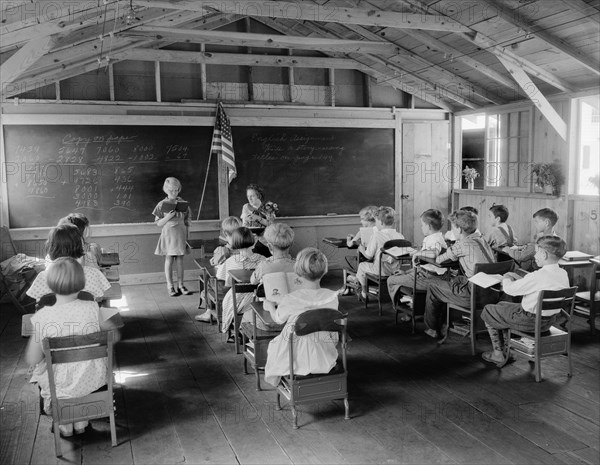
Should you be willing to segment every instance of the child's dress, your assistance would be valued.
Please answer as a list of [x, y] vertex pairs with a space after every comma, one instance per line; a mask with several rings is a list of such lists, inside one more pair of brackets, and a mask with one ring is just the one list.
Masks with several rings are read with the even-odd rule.
[[[189, 207], [186, 212], [177, 212], [162, 228], [161, 234], [156, 248], [154, 254], [159, 255], [179, 256], [189, 254], [190, 250], [187, 244], [187, 228], [189, 225], [189, 219], [191, 211]], [[166, 215], [161, 211], [162, 205], [165, 201], [170, 201], [166, 198], [158, 203], [152, 213], [155, 217], [161, 219]], [[182, 199], [178, 197], [177, 200], [181, 201]]]
[[[85, 291], [91, 294], [96, 298], [101, 298], [104, 294], [111, 286], [106, 278], [99, 269], [88, 266], [83, 266], [83, 268], [85, 279], [85, 286], [82, 291]], [[38, 300], [43, 296], [49, 294], [53, 294], [53, 291], [47, 286], [46, 277], [47, 270], [46, 270], [39, 273], [31, 286], [26, 293], [28, 296]]]
[[[292, 327], [299, 315], [309, 310], [320, 308], [327, 308], [338, 309], [339, 303], [336, 292], [328, 289], [300, 289], [284, 296], [281, 301], [273, 318], [276, 323], [286, 324], [280, 334], [269, 343], [267, 361], [265, 367], [265, 381], [275, 386], [279, 383], [279, 378], [289, 374], [289, 340]], [[321, 331], [303, 336], [294, 336], [294, 374], [299, 375], [326, 373], [332, 370], [336, 363], [338, 355], [337, 348], [338, 332]]]
[[[253, 253], [250, 249], [239, 249], [239, 253], [231, 256], [222, 264], [217, 269], [216, 275], [217, 279], [225, 281], [225, 285], [229, 288], [232, 284], [232, 278], [228, 271], [233, 270], [244, 269], [248, 270], [255, 269], [265, 258], [261, 255]], [[222, 306], [222, 324], [221, 331], [226, 333], [234, 318], [234, 311], [232, 291], [233, 290], [229, 289], [223, 299]], [[254, 294], [252, 293], [236, 293], [236, 302], [239, 310], [251, 302]]]
[[[89, 301], [75, 300], [64, 304], [44, 307], [31, 316], [31, 320], [35, 333], [32, 337], [40, 338], [90, 334], [100, 331], [98, 303]], [[107, 367], [105, 358], [85, 361], [53, 365], [58, 398], [70, 398], [84, 396], [93, 392], [106, 384]], [[35, 366], [30, 383], [37, 383], [41, 390], [41, 394], [44, 399], [44, 411], [49, 412], [51, 394], [50, 393], [48, 374], [45, 359]]]

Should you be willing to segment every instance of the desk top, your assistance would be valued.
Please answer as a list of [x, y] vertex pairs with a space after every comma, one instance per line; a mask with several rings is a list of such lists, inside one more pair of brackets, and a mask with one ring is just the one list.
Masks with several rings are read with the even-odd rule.
[[117, 299], [123, 298], [122, 297], [122, 291], [121, 287], [119, 283], [113, 282], [114, 283], [110, 283], [111, 287], [105, 291], [103, 296], [98, 299], [102, 301], [108, 300]]
[[458, 267], [460, 262], [456, 261], [452, 261], [448, 260], [441, 263], [437, 263], [435, 258], [425, 257], [419, 257], [419, 263], [421, 264], [425, 264], [425, 263], [434, 265], [441, 268], [447, 268]]
[[262, 321], [266, 326], [270, 326], [277, 327], [281, 326], [274, 322], [269, 311], [265, 310], [264, 311], [263, 302], [259, 301], [254, 301], [249, 304], [256, 315], [258, 319]]
[[593, 264], [592, 259], [582, 260], [572, 260], [574, 261], [568, 260], [560, 259], [558, 263], [560, 267], [581, 267], [590, 266]]
[[209, 258], [195, 258], [194, 261], [198, 267], [199, 269], [203, 269], [213, 276], [217, 275], [216, 274], [216, 269], [217, 267], [212, 265]]
[[120, 263], [119, 254], [114, 252], [102, 252], [98, 261], [99, 266], [103, 267], [110, 266], [118, 266]]
[[350, 247], [348, 247], [346, 238], [344, 238], [325, 237], [321, 241], [333, 247], [340, 248], [357, 249], [359, 245], [353, 245]]
[[237, 283], [250, 283], [250, 278], [254, 271], [253, 269], [239, 269], [235, 270], [230, 270], [229, 273], [232, 277], [233, 280]]

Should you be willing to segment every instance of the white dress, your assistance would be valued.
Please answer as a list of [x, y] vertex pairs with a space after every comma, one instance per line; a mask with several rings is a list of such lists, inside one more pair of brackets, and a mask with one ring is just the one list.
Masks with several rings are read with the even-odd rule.
[[[254, 253], [249, 249], [240, 249], [238, 253], [228, 258], [225, 262], [218, 266], [216, 275], [217, 279], [225, 281], [226, 287], [231, 287], [232, 283], [232, 278], [228, 271], [242, 269], [251, 270], [255, 269], [265, 258], [264, 256]], [[223, 299], [222, 306], [222, 323], [221, 332], [226, 333], [233, 320], [234, 312], [232, 290], [229, 289]], [[253, 293], [236, 293], [236, 300], [239, 311], [251, 302], [254, 295]]]
[[[90, 293], [96, 298], [102, 297], [105, 291], [112, 287], [106, 278], [99, 269], [87, 266], [83, 266], [85, 278], [85, 286], [82, 290]], [[26, 294], [38, 301], [42, 296], [54, 293], [48, 286], [46, 280], [47, 269], [38, 274], [31, 287], [27, 290]]]
[[[94, 333], [99, 331], [99, 308], [96, 302], [77, 300], [64, 304], [44, 307], [32, 316], [31, 320], [35, 333], [32, 337], [42, 339], [48, 337], [60, 337], [72, 335], [81, 335]], [[106, 384], [107, 367], [105, 358], [85, 361], [53, 365], [58, 398], [68, 398], [84, 396], [96, 390]], [[30, 383], [38, 383], [41, 390], [41, 394], [44, 399], [45, 410], [49, 412], [50, 397], [51, 397], [46, 363], [43, 359], [35, 368]]]
[[[282, 332], [269, 343], [267, 360], [265, 368], [265, 381], [275, 386], [279, 383], [280, 376], [289, 375], [289, 340], [292, 327], [299, 315], [309, 310], [320, 308], [328, 308], [337, 309], [339, 304], [336, 292], [328, 289], [300, 289], [283, 297], [273, 318], [276, 323], [285, 324]], [[301, 375], [327, 373], [335, 366], [338, 355], [337, 348], [338, 332], [321, 331], [303, 336], [294, 336], [294, 374]]]

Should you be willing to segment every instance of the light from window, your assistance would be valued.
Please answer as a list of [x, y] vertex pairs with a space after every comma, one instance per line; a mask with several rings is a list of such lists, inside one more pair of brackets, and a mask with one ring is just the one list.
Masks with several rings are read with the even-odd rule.
[[576, 193], [580, 195], [598, 195], [600, 192], [600, 96], [596, 95], [579, 99], [578, 104], [578, 143], [576, 179]]

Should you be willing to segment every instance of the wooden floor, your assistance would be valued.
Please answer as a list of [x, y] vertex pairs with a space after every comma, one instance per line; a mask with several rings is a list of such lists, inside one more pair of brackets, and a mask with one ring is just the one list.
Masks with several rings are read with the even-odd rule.
[[[589, 329], [579, 320], [573, 334], [574, 377], [566, 378], [566, 357], [554, 357], [542, 363], [544, 382], [535, 384], [530, 364], [521, 358], [501, 371], [484, 365], [478, 357], [471, 357], [468, 340], [455, 336], [440, 348], [420, 330], [414, 336], [406, 326], [395, 326], [389, 304], [382, 318], [377, 315], [375, 304], [365, 311], [353, 296], [341, 298], [343, 307], [349, 314], [349, 379], [351, 420], [344, 421], [342, 401], [301, 408], [300, 430], [292, 430], [290, 408], [275, 412], [273, 390], [256, 392], [254, 376], [243, 374], [242, 359], [214, 326], [194, 321], [198, 295], [169, 298], [164, 285], [123, 287], [125, 298], [122, 311], [126, 324], [116, 351], [119, 384], [116, 390], [118, 446], [111, 449], [108, 422], [93, 421], [93, 430], [63, 441], [64, 459], [55, 459], [50, 417], [40, 416], [36, 389], [28, 383], [28, 369], [22, 355], [27, 341], [20, 337], [20, 314], [3, 305], [0, 330], [1, 430], [0, 464], [76, 463], [91, 464], [215, 463], [220, 464], [381, 463], [548, 464], [553, 463], [600, 464], [600, 385], [599, 381], [600, 341], [589, 336]], [[340, 284], [339, 275], [325, 283], [333, 289]], [[490, 348], [486, 338], [482, 338], [479, 349]]]

